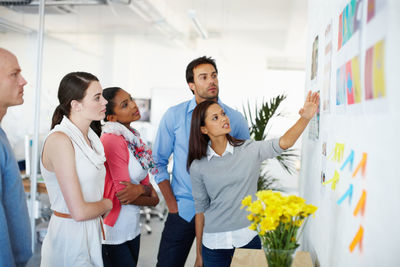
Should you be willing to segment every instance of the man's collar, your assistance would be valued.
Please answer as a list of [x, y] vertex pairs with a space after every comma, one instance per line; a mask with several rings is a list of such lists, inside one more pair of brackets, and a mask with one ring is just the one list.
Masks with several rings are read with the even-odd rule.
[[211, 141], [210, 141], [207, 148], [207, 159], [209, 162], [211, 158], [215, 156], [216, 157], [221, 157], [227, 154], [228, 153], [229, 153], [233, 154], [234, 150], [234, 148], [228, 141], [227, 144], [225, 151], [223, 152], [222, 156], [220, 156], [212, 149], [211, 145]]
[[[189, 107], [187, 112], [189, 113], [192, 112], [197, 105], [195, 97], [193, 97], [189, 103]], [[220, 106], [224, 109], [224, 105], [221, 101], [219, 97], [218, 96], [218, 101], [217, 101]]]

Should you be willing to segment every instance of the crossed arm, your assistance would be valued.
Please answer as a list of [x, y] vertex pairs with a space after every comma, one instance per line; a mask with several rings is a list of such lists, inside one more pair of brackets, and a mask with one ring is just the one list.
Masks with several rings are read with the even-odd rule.
[[55, 173], [57, 180], [71, 216], [74, 220], [79, 221], [90, 220], [109, 212], [112, 208], [112, 202], [108, 199], [104, 199], [94, 202], [88, 202], [84, 200], [76, 170], [75, 161], [75, 154], [73, 146], [68, 136], [61, 132], [55, 132], [48, 137], [43, 150], [42, 161], [45, 168], [50, 171]]

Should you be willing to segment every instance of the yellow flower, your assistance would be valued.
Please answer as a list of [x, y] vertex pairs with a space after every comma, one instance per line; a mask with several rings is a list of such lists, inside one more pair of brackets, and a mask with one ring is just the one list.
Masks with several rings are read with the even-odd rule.
[[245, 206], [249, 206], [251, 204], [252, 200], [252, 197], [253, 196], [249, 195], [247, 196], [243, 199], [241, 203], [242, 205], [241, 209], [245, 207]]
[[247, 210], [254, 214], [259, 215], [263, 211], [263, 207], [261, 201], [259, 200], [257, 200], [255, 201], [249, 205], [249, 208]]
[[250, 230], [256, 230], [257, 228], [257, 223], [252, 223], [249, 227]]

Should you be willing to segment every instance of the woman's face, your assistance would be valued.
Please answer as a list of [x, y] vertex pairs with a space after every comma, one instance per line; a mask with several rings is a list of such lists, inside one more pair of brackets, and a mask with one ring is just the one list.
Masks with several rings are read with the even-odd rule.
[[110, 121], [116, 121], [129, 127], [129, 123], [139, 120], [141, 117], [138, 107], [133, 99], [130, 94], [125, 91], [121, 89], [116, 94], [113, 100], [114, 104], [114, 108], [113, 110], [114, 114], [110, 117]]
[[96, 121], [104, 119], [105, 115], [107, 101], [102, 95], [102, 87], [98, 81], [92, 81], [86, 91], [85, 97], [80, 101], [81, 109], [81, 114], [85, 117], [93, 121]]
[[231, 131], [229, 118], [228, 117], [225, 113], [223, 109], [217, 104], [211, 104], [213, 105], [209, 106], [206, 112], [205, 122], [205, 126], [201, 126], [201, 131], [203, 134], [207, 134], [210, 138], [214, 137], [223, 136], [227, 134]]

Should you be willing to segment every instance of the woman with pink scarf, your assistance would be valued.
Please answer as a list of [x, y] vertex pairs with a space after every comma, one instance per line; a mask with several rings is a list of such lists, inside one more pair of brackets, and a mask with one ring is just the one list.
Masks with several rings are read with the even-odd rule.
[[105, 228], [105, 239], [103, 243], [103, 258], [104, 266], [137, 266], [140, 244], [140, 206], [156, 206], [159, 201], [157, 194], [149, 182], [148, 172], [156, 173], [151, 150], [142, 140], [138, 132], [130, 126], [131, 123], [140, 119], [139, 109], [129, 93], [117, 87], [103, 89], [103, 96], [107, 101], [105, 123], [102, 129], [101, 142], [103, 143], [106, 159], [106, 172], [104, 196], [113, 200], [113, 210], [104, 218]]

